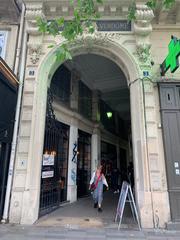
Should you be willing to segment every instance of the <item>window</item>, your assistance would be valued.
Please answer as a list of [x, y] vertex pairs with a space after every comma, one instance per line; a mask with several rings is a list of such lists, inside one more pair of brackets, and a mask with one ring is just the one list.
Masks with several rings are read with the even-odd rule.
[[71, 72], [63, 65], [58, 68], [53, 77], [51, 83], [51, 89], [54, 96], [59, 100], [66, 105], [70, 106], [70, 90], [71, 76]]
[[4, 60], [5, 58], [6, 49], [7, 39], [7, 31], [0, 31], [0, 58], [1, 56]]
[[79, 108], [79, 113], [83, 115], [83, 116], [89, 118], [87, 119], [91, 119], [92, 117], [92, 91], [81, 81], [79, 81], [79, 99], [78, 103], [79, 107], [78, 110]]

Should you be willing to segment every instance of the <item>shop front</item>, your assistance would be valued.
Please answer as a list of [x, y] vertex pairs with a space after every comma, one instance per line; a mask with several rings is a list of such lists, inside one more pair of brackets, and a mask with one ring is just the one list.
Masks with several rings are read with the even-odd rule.
[[18, 89], [18, 82], [16, 78], [4, 61], [0, 57], [0, 220], [2, 217], [5, 197], [7, 184], [8, 170], [10, 157], [11, 145], [13, 133], [13, 129], [15, 118], [16, 105]]

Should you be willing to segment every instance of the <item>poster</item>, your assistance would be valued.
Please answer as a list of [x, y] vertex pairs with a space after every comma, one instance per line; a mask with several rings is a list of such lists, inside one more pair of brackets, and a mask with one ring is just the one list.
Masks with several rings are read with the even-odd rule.
[[44, 154], [43, 157], [43, 166], [53, 166], [54, 164], [54, 155], [52, 154]]
[[50, 178], [54, 177], [54, 171], [43, 171], [42, 174], [42, 178]]
[[7, 35], [7, 31], [0, 31], [0, 58], [1, 56], [4, 60], [5, 56], [6, 49]]

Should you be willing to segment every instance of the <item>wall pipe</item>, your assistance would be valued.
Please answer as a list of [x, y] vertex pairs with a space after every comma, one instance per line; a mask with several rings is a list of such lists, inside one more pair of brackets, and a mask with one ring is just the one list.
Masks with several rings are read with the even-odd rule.
[[[10, 202], [11, 192], [12, 187], [13, 175], [15, 160], [17, 144], [18, 133], [19, 127], [19, 123], [21, 108], [22, 93], [23, 91], [24, 79], [25, 65], [26, 61], [27, 43], [27, 37], [26, 26], [23, 27], [22, 31], [22, 33], [24, 29], [24, 34], [22, 46], [21, 61], [21, 62], [18, 60], [21, 64], [20, 63], [19, 81], [19, 85], [17, 103], [16, 108], [15, 123], [14, 127], [12, 144], [10, 156], [9, 170], [8, 173], [7, 187], [6, 192], [4, 209], [3, 214], [2, 223], [8, 222], [7, 221], [8, 219]], [[24, 20], [25, 12], [25, 6], [22, 2], [22, 17]], [[23, 19], [22, 23], [24, 24]]]
[[19, 35], [17, 47], [16, 52], [16, 56], [14, 69], [14, 73], [17, 77], [18, 76], [18, 72], [20, 59], [22, 46], [22, 40], [24, 27], [25, 7], [25, 6], [22, 2], [22, 8], [21, 17], [20, 24]]

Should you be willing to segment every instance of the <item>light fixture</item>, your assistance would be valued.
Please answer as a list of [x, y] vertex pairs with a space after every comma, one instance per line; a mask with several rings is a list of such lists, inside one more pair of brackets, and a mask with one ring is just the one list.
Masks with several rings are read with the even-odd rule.
[[106, 112], [108, 118], [112, 118], [112, 112]]

